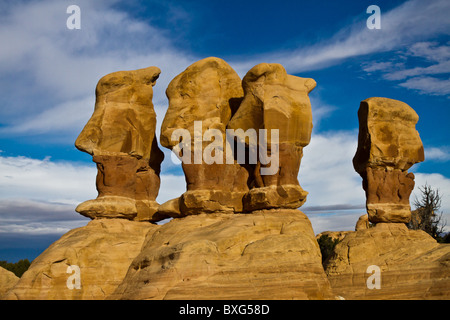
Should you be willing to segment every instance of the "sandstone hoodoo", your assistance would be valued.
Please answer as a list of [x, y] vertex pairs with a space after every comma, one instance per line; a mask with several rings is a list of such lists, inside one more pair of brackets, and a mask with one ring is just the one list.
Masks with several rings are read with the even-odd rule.
[[[198, 214], [204, 212], [242, 212], [242, 197], [248, 190], [247, 182], [249, 173], [233, 159], [226, 159], [227, 155], [234, 157], [225, 151], [230, 149], [226, 136], [226, 125], [238, 106], [243, 94], [241, 80], [235, 71], [222, 59], [211, 57], [194, 63], [171, 81], [166, 91], [170, 103], [162, 124], [160, 141], [163, 146], [172, 150], [182, 161], [182, 167], [186, 178], [187, 190], [179, 199], [172, 202], [179, 205], [179, 210], [182, 215]], [[215, 136], [206, 136], [213, 131]], [[175, 211], [174, 215], [179, 216]]]
[[408, 230], [405, 224], [411, 219], [409, 198], [414, 185], [414, 175], [406, 171], [414, 164], [424, 160], [424, 150], [418, 133], [415, 128], [418, 118], [414, 110], [403, 102], [385, 98], [370, 98], [361, 102], [358, 113], [360, 125], [357, 151], [353, 160], [354, 168], [363, 177], [363, 186], [366, 193], [367, 215], [360, 216], [354, 232], [349, 232], [336, 246], [333, 254], [325, 263], [325, 269], [333, 289], [334, 293], [347, 299], [448, 299], [450, 292], [450, 244], [440, 244], [423, 230]]
[[156, 201], [160, 184], [160, 165], [164, 157], [163, 153], [158, 147], [155, 135], [156, 121], [156, 115], [152, 105], [153, 88], [160, 73], [160, 69], [156, 67], [150, 67], [143, 69], [115, 72], [102, 77], [97, 85], [95, 109], [90, 119], [77, 139], [75, 144], [78, 149], [92, 155], [98, 169], [96, 184], [98, 195], [97, 199], [84, 202], [77, 207], [76, 211], [89, 218], [123, 218], [131, 220], [152, 221], [159, 205]]
[[374, 223], [383, 222], [406, 223], [410, 221], [411, 213], [409, 199], [414, 186], [414, 174], [407, 171], [413, 164], [424, 161], [424, 149], [419, 134], [415, 128], [418, 121], [418, 116], [412, 108], [403, 102], [391, 99], [374, 97], [362, 101], [358, 112], [359, 122], [358, 148], [353, 159], [354, 169], [363, 177], [363, 187], [366, 193], [366, 204], [369, 220]]
[[[274, 208], [299, 208], [306, 200], [307, 192], [301, 188], [297, 178], [304, 147], [310, 143], [312, 128], [312, 114], [310, 101], [308, 95], [315, 87], [316, 83], [313, 79], [296, 77], [288, 74], [282, 65], [262, 63], [249, 70], [242, 82], [244, 93], [244, 98], [236, 113], [229, 122], [227, 127], [235, 130], [237, 143], [246, 145], [249, 155], [258, 153], [258, 164], [252, 168], [251, 177], [253, 181], [249, 184], [253, 187], [244, 198], [244, 207], [246, 211]], [[265, 135], [258, 135], [258, 139], [249, 139], [248, 131], [266, 129]], [[264, 159], [270, 154], [270, 162]]]

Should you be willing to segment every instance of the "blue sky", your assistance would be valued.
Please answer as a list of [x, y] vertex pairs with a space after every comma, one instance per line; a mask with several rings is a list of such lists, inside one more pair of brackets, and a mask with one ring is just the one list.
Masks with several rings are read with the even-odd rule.
[[[250, 68], [261, 62], [281, 63], [290, 74], [316, 79], [317, 86], [311, 93], [314, 126], [311, 144], [305, 148], [299, 175], [300, 185], [309, 192], [306, 204], [301, 208], [309, 217], [316, 233], [327, 230], [352, 230], [358, 217], [364, 213], [365, 199], [360, 177], [353, 169], [351, 160], [356, 150], [358, 126], [357, 112], [360, 101], [370, 97], [379, 96], [402, 100], [415, 109], [420, 118], [417, 128], [425, 148], [426, 161], [409, 169], [416, 174], [416, 187], [428, 182], [443, 193], [443, 212], [450, 213], [450, 148], [448, 123], [450, 112], [450, 5], [446, 0], [420, 1], [261, 1], [59, 1], [2, 1], [0, 7], [0, 130], [0, 260], [32, 259], [64, 233], [89, 221], [74, 211], [76, 204], [96, 197], [95, 182], [96, 170], [90, 156], [75, 149], [74, 141], [93, 112], [95, 98], [94, 91], [97, 81], [104, 75], [115, 71], [157, 66], [163, 71], [155, 86], [153, 100], [158, 118], [157, 134], [167, 107], [165, 90], [170, 80], [195, 61], [214, 55], [225, 60], [243, 77]], [[164, 150], [166, 155], [161, 176], [160, 203], [180, 195], [185, 190], [184, 177], [179, 166], [171, 162], [168, 150]], [[66, 28], [67, 6], [77, 4], [81, 11], [81, 30], [70, 30]], [[377, 4], [381, 10], [381, 29], [369, 30], [366, 25], [368, 5]]]

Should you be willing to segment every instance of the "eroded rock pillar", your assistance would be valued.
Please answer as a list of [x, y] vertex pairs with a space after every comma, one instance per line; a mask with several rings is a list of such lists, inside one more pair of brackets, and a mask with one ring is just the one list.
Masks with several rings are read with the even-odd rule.
[[185, 215], [214, 212], [242, 212], [242, 198], [248, 189], [247, 184], [248, 174], [247, 170], [234, 161], [230, 146], [226, 136], [226, 126], [237, 107], [243, 95], [241, 80], [235, 71], [222, 59], [211, 57], [194, 63], [171, 81], [166, 91], [170, 103], [162, 124], [160, 141], [162, 145], [172, 150], [182, 160], [182, 167], [186, 177], [187, 191], [178, 199], [174, 199], [174, 207], [179, 206], [180, 214]]
[[[257, 163], [254, 167], [252, 188], [244, 198], [244, 207], [246, 211], [275, 208], [299, 208], [306, 200], [307, 192], [302, 189], [297, 178], [303, 152], [303, 148], [310, 143], [312, 128], [312, 114], [310, 101], [308, 95], [316, 86], [316, 82], [312, 79], [288, 75], [282, 65], [263, 63], [250, 69], [242, 81], [244, 93], [244, 98], [236, 113], [228, 124], [228, 128], [232, 129], [238, 132], [235, 136], [238, 143], [245, 144], [250, 152], [258, 152]], [[258, 140], [247, 139], [246, 134], [250, 130], [256, 130], [258, 134]], [[266, 151], [271, 161], [264, 161]]]
[[406, 223], [410, 221], [411, 213], [409, 198], [414, 186], [414, 174], [407, 171], [413, 164], [424, 161], [424, 149], [419, 134], [415, 128], [418, 121], [418, 116], [414, 110], [405, 103], [392, 99], [375, 97], [362, 101], [358, 112], [359, 124], [358, 149], [353, 159], [353, 166], [363, 179], [363, 185], [366, 195], [366, 206], [369, 218], [372, 223], [386, 222], [401, 223]]
[[155, 135], [156, 121], [156, 114], [152, 105], [153, 88], [160, 73], [159, 67], [150, 67], [131, 71], [120, 71], [109, 74], [101, 78], [97, 84], [95, 109], [90, 119], [76, 140], [75, 145], [79, 150], [91, 154], [98, 170], [96, 183], [98, 198], [81, 203], [75, 210], [81, 214], [91, 218], [122, 218], [141, 221], [154, 221], [158, 206], [156, 199], [159, 191], [160, 181], [159, 176], [161, 163], [164, 157], [163, 153], [158, 147]]

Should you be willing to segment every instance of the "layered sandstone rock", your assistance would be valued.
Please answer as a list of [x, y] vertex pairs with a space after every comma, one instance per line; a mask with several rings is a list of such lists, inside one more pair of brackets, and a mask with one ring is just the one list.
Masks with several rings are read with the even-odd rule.
[[[237, 111], [228, 124], [228, 128], [233, 130], [238, 144], [243, 144], [247, 147], [249, 155], [258, 154], [257, 164], [252, 171], [253, 187], [244, 198], [244, 206], [246, 211], [271, 208], [299, 208], [306, 200], [307, 192], [300, 187], [297, 178], [304, 147], [308, 145], [310, 141], [312, 128], [312, 114], [310, 101], [308, 95], [316, 85], [314, 79], [296, 77], [288, 74], [281, 64], [272, 64], [262, 63], [249, 70], [242, 82], [244, 93], [244, 98]], [[249, 138], [249, 134], [254, 130], [258, 133], [257, 139]]]
[[370, 98], [361, 102], [360, 108], [358, 112], [359, 122], [358, 148], [353, 160], [354, 169], [363, 177], [363, 187], [366, 193], [367, 202], [366, 203], [369, 220], [374, 223], [383, 222], [405, 223], [409, 222], [411, 215], [409, 200], [410, 195], [414, 187], [414, 174], [406, 171], [414, 164], [424, 160], [424, 150], [419, 134], [415, 128], [418, 121], [418, 116], [414, 110], [403, 102], [386, 98]]
[[[415, 230], [408, 230], [404, 223], [379, 223], [374, 227], [348, 233], [342, 241], [336, 245], [334, 255], [326, 262], [325, 269], [334, 293], [347, 299], [450, 299], [450, 244], [438, 244], [433, 238], [423, 231]], [[369, 266], [375, 266], [379, 268], [379, 289], [373, 286], [376, 282], [374, 268]]]
[[1, 267], [0, 268], [0, 300], [4, 294], [9, 290], [14, 287], [19, 280], [19, 278], [12, 272]]
[[170, 103], [162, 124], [160, 141], [163, 146], [172, 150], [182, 161], [182, 167], [186, 178], [187, 190], [179, 200], [179, 208], [183, 216], [204, 212], [242, 212], [242, 197], [248, 189], [247, 184], [248, 174], [245, 168], [241, 167], [234, 159], [226, 135], [226, 125], [235, 111], [243, 95], [241, 80], [235, 71], [222, 59], [211, 57], [195, 62], [171, 81], [166, 91]]
[[368, 218], [368, 214], [363, 214], [365, 215], [360, 216], [355, 226], [355, 231], [357, 231], [367, 229], [370, 227], [370, 223]]
[[[14, 287], [3, 298], [8, 299], [31, 300], [35, 299], [40, 300], [78, 300], [103, 299], [114, 291], [122, 281], [126, 274], [129, 266], [133, 260], [139, 253], [144, 240], [147, 233], [157, 229], [157, 225], [120, 219], [95, 219], [83, 227], [71, 230], [54, 243], [32, 262], [31, 266], [23, 275]], [[68, 269], [69, 266], [79, 266], [80, 289], [68, 286], [68, 281], [75, 285], [75, 279], [69, 278], [75, 276], [75, 267]]]
[[109, 298], [114, 299], [335, 299], [322, 267], [320, 250], [314, 236], [310, 221], [304, 214], [297, 210], [280, 209], [258, 211], [251, 214], [200, 214], [172, 220], [159, 228], [156, 232], [149, 233], [141, 252], [133, 262], [123, 282]]
[[156, 200], [160, 184], [159, 176], [161, 163], [164, 157], [162, 151], [158, 147], [155, 135], [156, 121], [156, 115], [152, 105], [153, 87], [160, 73], [158, 67], [151, 67], [130, 71], [120, 71], [109, 74], [100, 79], [97, 85], [95, 111], [77, 139], [75, 144], [78, 149], [92, 155], [98, 169], [96, 185], [99, 194], [97, 199], [84, 202], [77, 207], [76, 211], [89, 218], [123, 218], [131, 220], [152, 221], [158, 206]]

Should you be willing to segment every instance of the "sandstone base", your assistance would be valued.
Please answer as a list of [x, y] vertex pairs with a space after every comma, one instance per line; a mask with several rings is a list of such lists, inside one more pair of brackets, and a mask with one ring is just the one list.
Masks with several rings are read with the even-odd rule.
[[252, 189], [245, 195], [243, 200], [244, 204], [244, 211], [249, 212], [256, 210], [275, 208], [285, 208], [296, 209], [303, 205], [306, 200], [308, 192], [304, 190], [298, 185], [284, 185], [280, 186], [270, 186]]
[[368, 218], [371, 222], [376, 223], [408, 223], [411, 219], [411, 209], [409, 204], [387, 203], [368, 203], [366, 206], [368, 214]]
[[156, 215], [159, 205], [156, 201], [142, 200], [137, 200], [125, 197], [117, 196], [103, 196], [95, 199], [86, 201], [78, 205], [76, 209], [77, 212], [86, 217], [93, 219], [101, 219], [106, 218], [113, 219], [120, 218], [137, 221], [150, 221], [159, 220]]
[[[135, 222], [122, 219], [97, 219], [89, 222], [86, 226], [69, 231], [54, 243], [32, 262], [31, 266], [22, 276], [16, 286], [5, 295], [2, 299], [37, 300], [57, 299], [78, 300], [103, 299], [114, 291], [124, 278], [132, 261], [139, 253], [146, 234], [158, 226], [147, 223]], [[81, 289], [69, 289], [67, 281], [74, 271], [67, 273], [68, 267], [76, 264], [80, 269]]]
[[19, 278], [12, 272], [1, 267], [0, 268], [0, 300], [4, 294], [9, 290], [14, 287], [19, 280]]
[[221, 191], [215, 190], [193, 190], [191, 191], [185, 191], [180, 198], [180, 210], [183, 215], [190, 215], [202, 213], [213, 213], [222, 212], [227, 213], [242, 212], [243, 208], [242, 199], [246, 192]]
[[162, 226], [155, 232], [149, 233], [141, 252], [132, 263], [123, 282], [109, 298], [114, 299], [276, 299], [335, 299], [321, 263], [321, 254], [309, 220], [303, 213], [297, 210], [265, 210], [248, 214], [200, 214], [172, 220]]
[[[371, 228], [348, 233], [342, 241], [335, 247], [335, 253], [326, 263], [326, 271], [332, 287], [335, 294], [347, 299], [450, 299], [450, 244], [439, 244], [430, 236], [422, 231], [408, 230], [404, 224], [388, 223], [381, 223]], [[369, 266], [376, 265], [380, 268], [380, 289], [369, 289], [367, 285], [368, 279], [370, 283], [375, 284], [373, 278], [369, 278], [374, 272], [366, 273]]]

